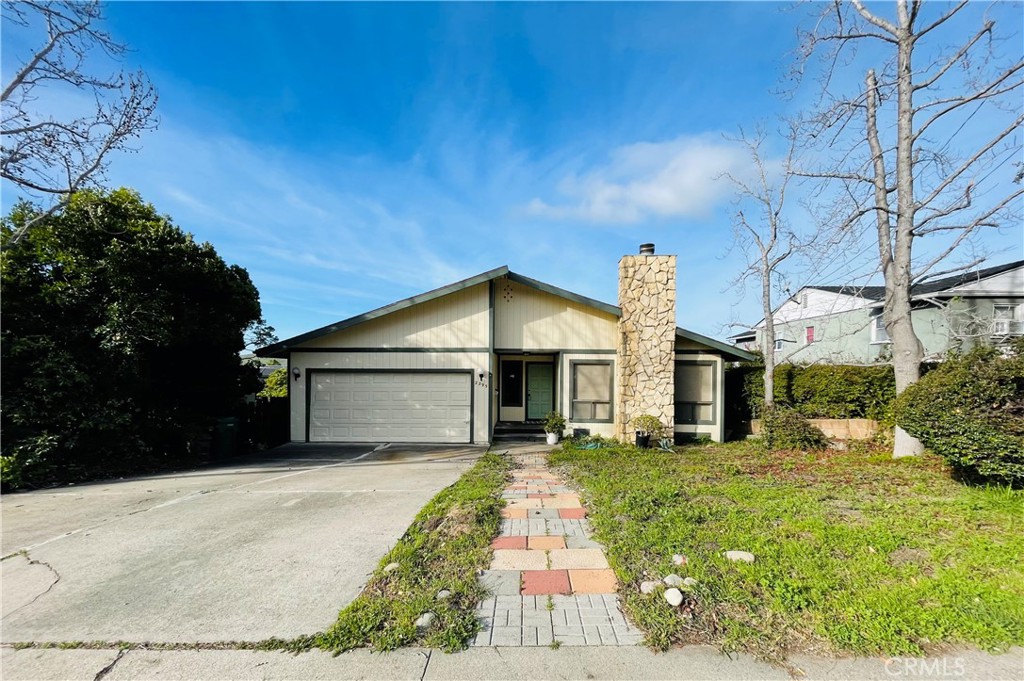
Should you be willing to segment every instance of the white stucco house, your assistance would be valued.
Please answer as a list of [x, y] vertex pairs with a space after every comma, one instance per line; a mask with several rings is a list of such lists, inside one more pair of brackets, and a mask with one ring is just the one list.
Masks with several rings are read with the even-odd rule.
[[[924, 347], [926, 360], [941, 360], [951, 348], [967, 349], [978, 344], [999, 345], [1024, 334], [1024, 259], [916, 284], [912, 288], [912, 319], [915, 330]], [[882, 316], [885, 292], [884, 286], [832, 286], [811, 285], [803, 287], [775, 310], [776, 361], [800, 364], [831, 363], [867, 364], [888, 361], [889, 342]], [[731, 336], [730, 341], [748, 350], [758, 349], [763, 339], [764, 319], [750, 329]]]
[[490, 443], [496, 435], [536, 426], [551, 409], [562, 412], [568, 420], [567, 435], [578, 429], [605, 436], [631, 437], [630, 419], [642, 413], [654, 414], [680, 439], [703, 434], [720, 442], [723, 438], [723, 374], [725, 362], [752, 359], [745, 351], [676, 326], [676, 256], [654, 254], [654, 245], [644, 244], [639, 255], [623, 257], [619, 263], [619, 306], [611, 305], [552, 286], [501, 267], [259, 349], [257, 355], [288, 360], [291, 439], [298, 442]]

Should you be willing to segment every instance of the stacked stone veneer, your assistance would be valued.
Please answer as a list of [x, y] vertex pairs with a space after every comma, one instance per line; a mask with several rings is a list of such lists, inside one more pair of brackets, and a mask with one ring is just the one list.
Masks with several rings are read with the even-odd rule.
[[622, 312], [618, 327], [619, 335], [616, 357], [617, 382], [619, 393], [615, 417], [616, 438], [626, 441], [633, 440], [634, 431], [630, 424], [632, 418], [644, 414], [655, 415], [671, 432], [674, 428], [674, 386], [676, 323], [676, 255], [629, 255], [619, 261], [619, 302]]

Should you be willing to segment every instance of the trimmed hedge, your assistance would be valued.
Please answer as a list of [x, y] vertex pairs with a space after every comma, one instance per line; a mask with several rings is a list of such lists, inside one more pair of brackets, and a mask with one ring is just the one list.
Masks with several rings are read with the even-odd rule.
[[903, 392], [894, 404], [894, 415], [897, 424], [919, 440], [929, 449], [944, 458], [963, 479], [1024, 487], [1024, 343], [1018, 343], [1014, 352], [1005, 357], [993, 348], [979, 348], [960, 356], [953, 356]]
[[[792, 408], [808, 418], [830, 418], [834, 419], [865, 418], [888, 422], [890, 409], [895, 396], [895, 382], [892, 366], [815, 365], [803, 366], [784, 364], [776, 367], [775, 384], [775, 405]], [[745, 414], [740, 414], [741, 418], [758, 418], [764, 408], [763, 389], [763, 367], [748, 365], [729, 370], [742, 376]], [[738, 379], [734, 376], [730, 380], [734, 386]]]

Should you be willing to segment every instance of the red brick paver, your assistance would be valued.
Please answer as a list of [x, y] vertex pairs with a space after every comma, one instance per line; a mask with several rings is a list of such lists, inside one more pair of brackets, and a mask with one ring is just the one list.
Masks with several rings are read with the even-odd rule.
[[572, 593], [568, 571], [564, 570], [540, 570], [538, 571], [523, 571], [522, 576], [522, 595], [543, 595], [566, 594]]

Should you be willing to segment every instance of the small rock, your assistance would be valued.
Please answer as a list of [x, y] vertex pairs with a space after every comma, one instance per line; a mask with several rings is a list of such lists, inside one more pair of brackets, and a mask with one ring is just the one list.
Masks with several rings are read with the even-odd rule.
[[645, 581], [641, 583], [640, 588], [641, 593], [647, 595], [654, 593], [661, 585], [661, 583], [657, 581]]
[[691, 587], [695, 586], [698, 584], [697, 580], [691, 577], [686, 577], [688, 578], [684, 578], [683, 583], [684, 586]]
[[396, 562], [392, 562], [387, 565], [382, 569], [385, 574], [389, 574], [396, 570], [400, 567], [400, 564]]
[[438, 592], [436, 596], [436, 600], [444, 600], [450, 597], [451, 592], [445, 589]]
[[415, 621], [415, 626], [420, 630], [428, 629], [433, 623], [435, 619], [434, 613], [430, 612], [426, 612]]
[[674, 554], [672, 558], [673, 563], [678, 566], [682, 566], [688, 564], [688, 559], [685, 555], [679, 554]]
[[674, 607], [678, 607], [683, 601], [683, 596], [681, 590], [674, 588], [665, 590], [664, 597], [667, 602]]
[[725, 551], [725, 557], [732, 561], [740, 561], [749, 563], [753, 563], [755, 560], [754, 554], [744, 551]]
[[679, 576], [675, 574], [670, 574], [663, 579], [663, 581], [667, 586], [672, 587], [677, 587], [683, 584], [683, 579]]

